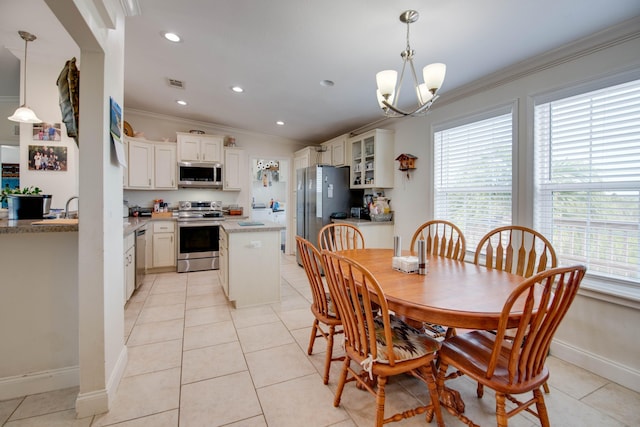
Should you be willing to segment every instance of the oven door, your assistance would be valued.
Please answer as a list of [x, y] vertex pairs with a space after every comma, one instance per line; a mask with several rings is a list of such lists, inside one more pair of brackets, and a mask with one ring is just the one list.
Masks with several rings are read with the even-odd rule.
[[219, 222], [215, 221], [201, 220], [192, 220], [188, 221], [178, 221], [178, 249], [177, 254], [178, 268], [178, 272], [196, 271], [203, 270], [219, 269]]

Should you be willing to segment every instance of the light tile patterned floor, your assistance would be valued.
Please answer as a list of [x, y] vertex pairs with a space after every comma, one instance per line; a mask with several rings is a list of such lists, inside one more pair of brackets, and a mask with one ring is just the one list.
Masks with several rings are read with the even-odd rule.
[[[74, 405], [77, 389], [67, 389], [0, 402], [0, 425], [8, 427], [44, 426], [192, 427], [196, 426], [345, 427], [373, 425], [374, 399], [351, 384], [347, 385], [339, 409], [332, 406], [340, 362], [333, 362], [329, 386], [322, 385], [324, 340], [317, 340], [312, 357], [306, 351], [313, 318], [309, 310], [310, 293], [304, 272], [291, 256], [282, 256], [282, 299], [281, 303], [237, 310], [228, 305], [217, 279], [217, 272], [171, 273], [147, 276], [144, 284], [132, 297], [125, 310], [125, 334], [129, 351], [129, 361], [110, 413], [82, 419], [75, 419]], [[640, 394], [550, 356], [548, 363], [551, 373], [551, 394], [545, 396], [552, 425], [567, 427], [628, 427], [640, 425]], [[466, 404], [466, 415], [482, 426], [495, 426], [495, 403], [489, 389], [482, 400], [475, 398], [475, 384], [467, 378], [460, 378], [448, 383], [461, 392]], [[404, 376], [393, 379], [388, 386], [387, 404], [390, 409], [406, 407], [416, 401], [428, 401], [426, 388], [413, 379]], [[539, 425], [531, 415], [523, 414], [511, 419], [510, 427], [531, 427]], [[393, 425], [406, 427], [427, 425], [420, 415]], [[445, 421], [448, 426], [463, 425], [445, 412]]]

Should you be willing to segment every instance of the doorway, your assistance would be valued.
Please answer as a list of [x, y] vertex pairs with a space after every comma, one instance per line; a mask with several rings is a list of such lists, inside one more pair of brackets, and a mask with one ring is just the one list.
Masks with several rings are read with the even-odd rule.
[[281, 251], [287, 254], [287, 238], [289, 226], [290, 210], [288, 204], [289, 178], [289, 159], [262, 157], [251, 158], [251, 194], [252, 198], [251, 211], [251, 221], [271, 221], [286, 227], [281, 234]]

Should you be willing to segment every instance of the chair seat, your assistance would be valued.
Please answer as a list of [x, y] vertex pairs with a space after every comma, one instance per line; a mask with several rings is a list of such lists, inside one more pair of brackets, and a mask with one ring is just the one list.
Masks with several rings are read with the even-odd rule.
[[[440, 347], [440, 343], [436, 340], [414, 328], [410, 326], [395, 316], [390, 315], [390, 321], [392, 332], [392, 340], [393, 352], [396, 362], [404, 361], [419, 358], [436, 352]], [[387, 346], [384, 335], [384, 327], [382, 319], [379, 317], [374, 319], [378, 358], [376, 362], [388, 364], [389, 362], [386, 357], [387, 351]]]
[[[524, 393], [545, 383], [549, 375], [545, 365], [543, 372], [532, 381], [522, 381], [516, 390], [509, 380], [508, 369], [508, 354], [511, 349], [510, 343], [503, 345], [497, 366], [491, 379], [487, 381], [486, 374], [495, 341], [496, 335], [488, 331], [474, 331], [449, 338], [443, 342], [438, 357], [455, 366], [461, 371], [481, 384], [488, 385], [493, 389], [499, 392], [514, 394]], [[512, 382], [519, 383], [518, 373]]]

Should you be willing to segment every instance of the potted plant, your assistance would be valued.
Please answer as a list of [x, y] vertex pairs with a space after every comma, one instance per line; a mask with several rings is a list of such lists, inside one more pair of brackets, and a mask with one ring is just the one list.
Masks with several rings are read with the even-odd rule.
[[[2, 209], [0, 209], [0, 218], [5, 218], [8, 214], [8, 210], [3, 208], [8, 206], [8, 202], [10, 197], [34, 196], [38, 196], [43, 191], [38, 187], [31, 186], [22, 188], [9, 188], [7, 185], [0, 193], [0, 206], [2, 206]], [[40, 205], [42, 205], [42, 201], [40, 201]]]

